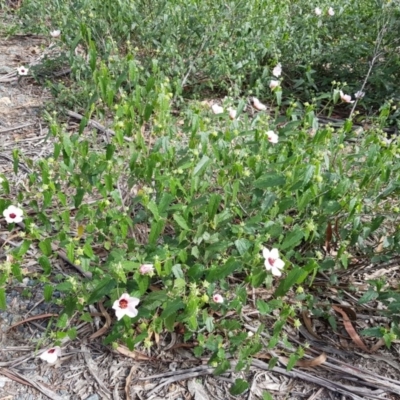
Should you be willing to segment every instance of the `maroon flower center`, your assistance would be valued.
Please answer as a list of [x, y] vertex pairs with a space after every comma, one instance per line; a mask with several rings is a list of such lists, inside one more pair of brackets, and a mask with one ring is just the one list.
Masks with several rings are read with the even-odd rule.
[[53, 348], [47, 351], [49, 352], [47, 353], [51, 354], [55, 352], [55, 348]]
[[10, 213], [9, 217], [10, 215], [10, 219], [11, 217], [12, 219], [16, 218], [16, 214], [14, 213]]
[[119, 301], [119, 305], [121, 309], [124, 309], [128, 307], [128, 301], [124, 299], [122, 299]]
[[271, 266], [273, 266], [276, 260], [272, 258], [268, 258], [268, 261]]

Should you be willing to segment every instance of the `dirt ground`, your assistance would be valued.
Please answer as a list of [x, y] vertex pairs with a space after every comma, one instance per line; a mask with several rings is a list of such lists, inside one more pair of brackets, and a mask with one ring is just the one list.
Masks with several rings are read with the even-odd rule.
[[[47, 398], [64, 400], [131, 399], [211, 400], [240, 399], [252, 400], [263, 398], [263, 392], [268, 391], [274, 399], [298, 400], [339, 399], [400, 399], [399, 362], [400, 344], [395, 342], [390, 351], [382, 347], [373, 353], [366, 353], [354, 348], [338, 349], [326, 338], [323, 343], [309, 336], [306, 329], [290, 332], [288, 336], [299, 344], [310, 343], [310, 353], [317, 357], [327, 356], [324, 362], [316, 362], [315, 366], [297, 367], [287, 373], [284, 358], [278, 353], [279, 362], [273, 370], [268, 370], [264, 355], [256, 359], [249, 370], [244, 372], [228, 372], [220, 376], [214, 376], [205, 359], [195, 358], [190, 348], [181, 343], [176, 334], [166, 334], [149, 352], [142, 349], [132, 352], [122, 346], [117, 349], [102, 345], [102, 337], [99, 333], [110, 317], [101, 304], [88, 310], [97, 315], [93, 324], [77, 321], [78, 338], [63, 341], [61, 358], [53, 367], [36, 357], [48, 344], [49, 322], [57, 319], [60, 309], [44, 302], [43, 287], [35, 278], [42, 270], [36, 261], [40, 251], [32, 244], [24, 268], [25, 277], [22, 282], [12, 281], [7, 284], [7, 309], [0, 312], [0, 400], [38, 400]], [[50, 44], [50, 38], [30, 36], [15, 36], [7, 38], [3, 36], [0, 40], [0, 173], [13, 183], [12, 193], [16, 193], [19, 187], [26, 188], [30, 171], [29, 160], [36, 160], [51, 154], [52, 144], [42, 112], [45, 103], [52, 100], [50, 94], [29, 76], [17, 77], [16, 67], [34, 64]], [[0, 265], [5, 262], [7, 249], [20, 243], [20, 237], [9, 231], [0, 218]], [[249, 382], [250, 390], [239, 396], [232, 396], [228, 389], [237, 377]], [[74, 273], [62, 258], [54, 258], [54, 269], [59, 273], [68, 274]], [[18, 175], [13, 174], [13, 152], [16, 148], [22, 156]], [[255, 329], [257, 321], [248, 320], [249, 330]], [[361, 320], [375, 323], [366, 316], [357, 316]], [[71, 127], [77, 122], [70, 120]]]

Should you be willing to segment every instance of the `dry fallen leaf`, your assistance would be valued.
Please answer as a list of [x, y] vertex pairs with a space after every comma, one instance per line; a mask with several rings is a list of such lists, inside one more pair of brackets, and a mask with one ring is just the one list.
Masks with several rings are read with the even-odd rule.
[[209, 400], [209, 398], [203, 385], [197, 380], [193, 379], [188, 382], [188, 387], [189, 391], [194, 398], [194, 400]]
[[343, 319], [344, 326], [347, 332], [350, 336], [353, 341], [358, 347], [367, 352], [370, 352], [355, 330], [348, 316], [344, 310], [339, 306], [335, 305], [332, 305], [332, 309], [342, 315]]

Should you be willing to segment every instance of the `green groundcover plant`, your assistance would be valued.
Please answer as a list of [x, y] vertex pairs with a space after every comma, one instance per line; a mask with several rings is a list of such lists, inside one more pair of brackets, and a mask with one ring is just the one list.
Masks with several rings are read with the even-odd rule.
[[[299, 328], [298, 312], [305, 310], [326, 318], [334, 328], [334, 317], [317, 300], [322, 295], [312, 286], [318, 273], [330, 277], [325, 285], [336, 284], [342, 272], [362, 258], [373, 264], [388, 262], [399, 250], [399, 143], [397, 137], [388, 137], [384, 129], [396, 119], [397, 99], [381, 100], [394, 93], [399, 55], [390, 51], [398, 8], [394, 2], [349, 2], [323, 3], [255, 1], [243, 2], [173, 1], [162, 2], [123, 1], [55, 2], [40, 11], [48, 17], [46, 26], [33, 26], [33, 10], [41, 1], [26, 1], [19, 12], [24, 29], [51, 32], [63, 44], [64, 58], [70, 62], [74, 83], [47, 81], [57, 99], [54, 108], [76, 103], [84, 117], [78, 130], [71, 132], [62, 124], [63, 112], [48, 111], [49, 137], [54, 143], [53, 155], [33, 163], [16, 149], [13, 154], [15, 174], [22, 160], [30, 165], [29, 188], [13, 187], [12, 176], [1, 176], [0, 211], [10, 232], [22, 221], [25, 227], [19, 248], [5, 247], [7, 260], [1, 264], [0, 305], [5, 308], [5, 286], [11, 277], [22, 280], [24, 259], [29, 248], [37, 242], [41, 252], [38, 261], [44, 272], [35, 278], [44, 285], [45, 301], [61, 303], [63, 310], [50, 336], [55, 345], [40, 357], [52, 363], [59, 357], [62, 338], [77, 336], [71, 320], [92, 321], [87, 305], [101, 302], [116, 317], [103, 343], [151, 348], [159, 335], [179, 330], [185, 341], [195, 342], [194, 355], [210, 354], [210, 362], [219, 374], [230, 368], [229, 358], [235, 356], [237, 370], [245, 368], [263, 347], [290, 346], [285, 340], [289, 321]], [[398, 282], [372, 281], [359, 302], [381, 301], [393, 325], [369, 329], [365, 334], [383, 338], [388, 346], [398, 335]], [[84, 275], [59, 276], [52, 268], [55, 246], [64, 251], [69, 262], [80, 268]], [[339, 126], [323, 123], [318, 117], [320, 110], [330, 113], [338, 111], [346, 116]], [[375, 108], [370, 130], [358, 126], [359, 109]], [[102, 133], [87, 127], [90, 117], [108, 124], [111, 129]], [[292, 348], [288, 369], [304, 354], [304, 348]], [[257, 317], [256, 329], [249, 331], [249, 308]], [[236, 394], [248, 388], [242, 380], [231, 389]], [[362, 32], [364, 45], [348, 47]], [[28, 71], [43, 83], [43, 71]], [[380, 11], [382, 16], [373, 26], [369, 23]], [[379, 55], [375, 64], [367, 59]]]

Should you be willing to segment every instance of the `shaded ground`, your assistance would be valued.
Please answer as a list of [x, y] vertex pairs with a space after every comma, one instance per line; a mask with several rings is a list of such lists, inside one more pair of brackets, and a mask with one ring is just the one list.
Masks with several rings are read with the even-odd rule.
[[[312, 364], [286, 371], [285, 344], [274, 355], [280, 360], [272, 372], [266, 367], [272, 352], [261, 353], [247, 372], [230, 372], [218, 377], [213, 376], [206, 359], [194, 358], [190, 343], [182, 343], [179, 334], [167, 334], [157, 340], [152, 349], [130, 352], [122, 346], [114, 350], [102, 344], [102, 336], [106, 333], [111, 317], [101, 304], [88, 310], [96, 317], [93, 324], [73, 319], [69, 322], [78, 328], [78, 338], [64, 340], [62, 359], [54, 366], [49, 366], [35, 356], [50, 343], [47, 339], [51, 324], [58, 319], [59, 307], [44, 302], [43, 287], [36, 278], [42, 273], [37, 261], [39, 254], [36, 245], [32, 245], [26, 258], [23, 282], [12, 281], [7, 284], [7, 309], [0, 312], [0, 400], [71, 399], [169, 399], [194, 400], [261, 399], [263, 391], [268, 391], [274, 399], [400, 399], [399, 364], [399, 343], [395, 343], [390, 351], [376, 345], [376, 352], [368, 354], [357, 348], [341, 324], [336, 336], [320, 320], [303, 316], [304, 327], [287, 331], [288, 339], [297, 344], [310, 343], [308, 354], [312, 357], [321, 357]], [[41, 108], [50, 98], [49, 94], [30, 77], [16, 78], [16, 67], [35, 62], [50, 43], [48, 38], [17, 36], [8, 39], [0, 37], [0, 174], [4, 174], [13, 184], [12, 193], [16, 193], [19, 187], [27, 188], [31, 162], [51, 154], [52, 146], [46, 125], [41, 116]], [[19, 226], [11, 233], [0, 218], [0, 265], [5, 262], [8, 248], [14, 248], [21, 243]], [[391, 322], [377, 318], [373, 310], [358, 310], [354, 324], [358, 328]], [[229, 394], [229, 388], [237, 377], [249, 381], [251, 390], [235, 397]], [[80, 276], [60, 257], [56, 257], [53, 266], [55, 273]], [[251, 316], [253, 311], [248, 307], [243, 316], [249, 331], [256, 331], [258, 319]], [[13, 174], [13, 152], [16, 148], [22, 155], [18, 175]], [[323, 295], [334, 301], [346, 303], [336, 297], [334, 289]], [[355, 306], [350, 296], [346, 304]], [[77, 121], [70, 120], [71, 128]]]

